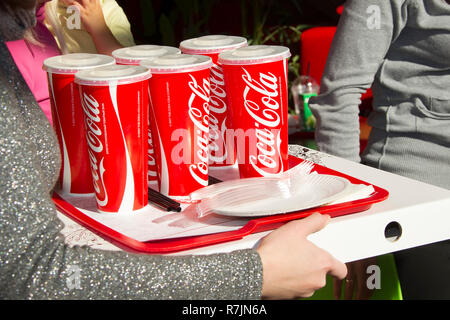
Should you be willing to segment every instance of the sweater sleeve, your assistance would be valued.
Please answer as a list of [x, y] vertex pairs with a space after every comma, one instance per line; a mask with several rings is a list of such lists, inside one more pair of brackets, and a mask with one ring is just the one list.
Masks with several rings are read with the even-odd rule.
[[350, 0], [345, 3], [344, 11], [340, 19], [330, 50], [321, 82], [321, 86], [319, 95], [310, 99], [309, 103], [312, 111], [317, 120], [316, 129], [316, 141], [320, 151], [355, 161], [360, 162], [359, 149], [359, 105], [361, 101], [361, 96], [371, 85], [392, 43], [401, 30], [407, 15], [406, 0], [377, 1], [373, 0], [364, 1], [356, 0]]
[[38, 164], [31, 160], [36, 156], [28, 140], [20, 133], [24, 128], [7, 126], [2, 115], [1, 122], [0, 139], [1, 143], [0, 174], [1, 187], [0, 192], [0, 280], [1, 284], [0, 295], [1, 299], [256, 299], [260, 298], [262, 285], [262, 266], [259, 256], [255, 250], [243, 250], [225, 254], [173, 257], [93, 250], [87, 247], [69, 247], [59, 233], [62, 228], [46, 186], [42, 182]]

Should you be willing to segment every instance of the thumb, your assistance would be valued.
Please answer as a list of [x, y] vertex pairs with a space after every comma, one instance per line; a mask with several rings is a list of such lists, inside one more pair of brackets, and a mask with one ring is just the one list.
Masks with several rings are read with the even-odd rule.
[[301, 229], [304, 234], [307, 235], [317, 232], [323, 229], [328, 223], [331, 218], [329, 215], [323, 215], [317, 212], [302, 220], [303, 224]]

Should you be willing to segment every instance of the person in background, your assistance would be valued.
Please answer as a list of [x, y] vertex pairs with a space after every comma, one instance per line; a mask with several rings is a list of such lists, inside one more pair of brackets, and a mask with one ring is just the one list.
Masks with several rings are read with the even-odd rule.
[[[65, 53], [84, 52], [109, 54], [115, 49], [134, 44], [128, 21], [122, 10], [114, 0], [100, 2], [99, 0], [78, 2], [67, 0], [38, 0], [36, 11], [36, 24], [34, 28], [28, 30], [24, 38], [12, 41], [7, 41], [6, 44], [16, 64], [38, 103], [50, 122], [52, 124], [52, 117], [48, 85], [47, 74], [42, 68], [44, 60], [50, 57]], [[81, 29], [68, 29], [66, 6], [63, 2], [77, 7], [80, 13]], [[106, 22], [102, 13], [106, 12]]]
[[[308, 297], [326, 284], [326, 275], [330, 274], [340, 279], [345, 277], [347, 270], [345, 265], [307, 240], [307, 236], [324, 228], [329, 220], [329, 216], [315, 214], [302, 220], [289, 222], [262, 239], [257, 248], [241, 250], [228, 253], [197, 256], [169, 256], [132, 254], [121, 251], [104, 251], [78, 246], [71, 247], [65, 243], [60, 233], [64, 225], [57, 217], [56, 209], [50, 195], [58, 177], [61, 164], [61, 158], [56, 137], [53, 131], [16, 66], [4, 42], [21, 39], [27, 30], [34, 26], [36, 2], [31, 0], [3, 0], [0, 4], [0, 110], [0, 265], [0, 299], [257, 299], [261, 298], [288, 299], [299, 297]], [[79, 287], [75, 288], [68, 286], [74, 265], [79, 271]]]
[[124, 12], [115, 0], [52, 0], [46, 3], [45, 10], [46, 16], [45, 23], [54, 36], [62, 53], [98, 53], [110, 55], [112, 51], [119, 48], [135, 45], [129, 22]]
[[[441, 187], [450, 190], [450, 0], [393, 0], [387, 1], [365, 0], [347, 0], [335, 34], [322, 79], [319, 96], [310, 99], [310, 107], [317, 120], [315, 137], [319, 149], [324, 152]], [[450, 299], [450, 240], [395, 253], [395, 258], [404, 299]], [[371, 85], [374, 97], [373, 110], [367, 121], [372, 127], [367, 147], [360, 159], [358, 108], [361, 96]], [[363, 261], [350, 265], [347, 282], [360, 281], [352, 286], [361, 290], [367, 289], [361, 281], [361, 276], [366, 270]]]

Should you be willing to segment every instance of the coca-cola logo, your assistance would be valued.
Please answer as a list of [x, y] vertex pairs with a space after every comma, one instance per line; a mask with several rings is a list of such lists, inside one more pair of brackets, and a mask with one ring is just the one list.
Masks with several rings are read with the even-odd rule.
[[148, 147], [149, 145], [148, 152], [148, 176], [153, 178], [157, 177], [157, 172], [155, 171], [156, 167], [156, 162], [154, 154], [155, 154], [154, 148], [153, 145], [152, 138], [150, 130], [149, 129], [148, 136]]
[[[226, 117], [221, 116], [227, 111], [226, 96], [225, 85], [222, 67], [216, 63], [211, 67], [210, 84], [210, 94], [209, 135], [209, 143], [210, 161], [218, 163], [223, 163], [227, 158], [227, 153], [225, 145], [225, 139], [224, 137], [227, 129], [226, 124]], [[222, 118], [222, 122], [217, 118]]]
[[199, 162], [189, 165], [189, 171], [191, 175], [201, 186], [208, 186], [208, 145], [209, 123], [209, 101], [210, 85], [208, 79], [204, 78], [201, 86], [193, 76], [189, 74], [191, 80], [189, 83], [189, 87], [192, 91], [188, 104], [189, 108], [189, 117], [193, 123], [195, 128], [194, 131], [194, 153]]
[[241, 75], [246, 85], [243, 94], [245, 111], [254, 119], [257, 155], [250, 154], [249, 159], [250, 164], [260, 175], [265, 176], [275, 175], [283, 172], [283, 163], [280, 151], [281, 140], [279, 127], [281, 122], [279, 95], [279, 86], [277, 77], [270, 72], [266, 73], [259, 72], [259, 79], [252, 77], [250, 73], [243, 67], [245, 74]]
[[[86, 137], [87, 141], [89, 158], [93, 180], [93, 184], [97, 197], [97, 202], [99, 206], [105, 206], [108, 202], [108, 198], [107, 191], [104, 184], [104, 177], [105, 169], [103, 164], [104, 158], [100, 155], [103, 150], [102, 136], [102, 132], [99, 126], [101, 120], [100, 113], [99, 104], [93, 96], [83, 93], [82, 106], [85, 116]], [[101, 194], [105, 195], [103, 199], [98, 199]]]
[[222, 67], [216, 64], [211, 67], [210, 78], [210, 111], [217, 114], [221, 114], [226, 113], [227, 107], [225, 100], [226, 96], [224, 79]]

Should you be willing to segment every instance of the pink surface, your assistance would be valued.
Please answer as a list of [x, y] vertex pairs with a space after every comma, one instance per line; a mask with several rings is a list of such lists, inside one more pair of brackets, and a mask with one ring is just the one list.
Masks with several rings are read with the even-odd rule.
[[46, 72], [42, 69], [43, 61], [47, 58], [60, 54], [57, 44], [49, 30], [46, 27], [44, 23], [45, 15], [45, 10], [42, 4], [36, 12], [37, 23], [35, 29], [36, 38], [42, 45], [35, 45], [23, 40], [11, 41], [6, 43], [7, 46], [17, 66], [41, 108], [52, 124], [52, 120], [50, 102], [48, 88], [48, 84]]

